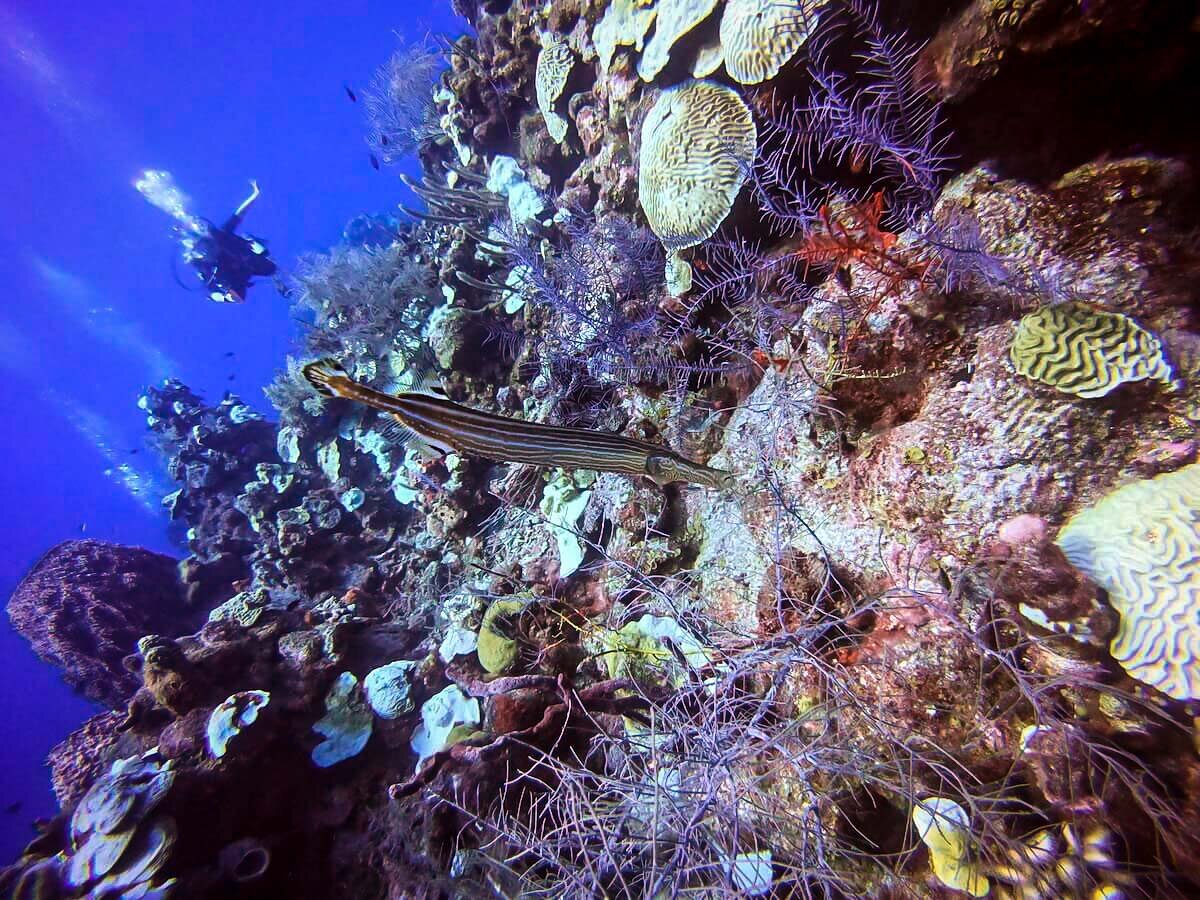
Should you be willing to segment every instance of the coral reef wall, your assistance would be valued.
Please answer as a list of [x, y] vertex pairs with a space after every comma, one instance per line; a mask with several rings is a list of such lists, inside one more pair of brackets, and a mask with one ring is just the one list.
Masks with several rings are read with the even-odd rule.
[[[71, 623], [24, 633], [82, 684], [103, 683], [114, 712], [94, 718], [57, 748], [51, 763], [63, 811], [0, 879], [25, 895], [81, 897], [128, 887], [149, 896], [355, 897], [460, 896], [1190, 896], [1200, 889], [1198, 462], [1200, 327], [1196, 314], [1199, 133], [1191, 116], [1200, 57], [1193, 4], [683, 0], [460, 0], [469, 34], [396, 50], [372, 88], [369, 138], [386, 163], [415, 147], [423, 174], [402, 180], [409, 203], [389, 246], [340, 246], [300, 261], [289, 297], [303, 332], [266, 395], [279, 416], [273, 424], [234, 396], [210, 407], [176, 381], [147, 391], [140, 407], [180, 489], [164, 499], [189, 556], [141, 580], [97, 575], [73, 594], [72, 565], [94, 572], [98, 545], [66, 544], [31, 574], [9, 608], [30, 624], [67, 609]], [[152, 584], [175, 604], [157, 619], [139, 597]], [[140, 551], [103, 547], [117, 573], [138, 565]]]

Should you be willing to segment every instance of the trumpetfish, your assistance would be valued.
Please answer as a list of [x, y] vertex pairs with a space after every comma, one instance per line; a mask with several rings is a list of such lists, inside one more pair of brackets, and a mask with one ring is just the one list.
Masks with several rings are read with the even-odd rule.
[[406, 391], [391, 395], [354, 381], [336, 360], [326, 358], [304, 365], [303, 375], [321, 395], [352, 400], [388, 414], [425, 445], [443, 453], [453, 452], [479, 456], [498, 461], [568, 469], [580, 468], [636, 476], [645, 475], [660, 485], [682, 481], [722, 490], [733, 490], [735, 483], [732, 473], [702, 465], [655, 443], [595, 430], [530, 422], [472, 409], [426, 390]]

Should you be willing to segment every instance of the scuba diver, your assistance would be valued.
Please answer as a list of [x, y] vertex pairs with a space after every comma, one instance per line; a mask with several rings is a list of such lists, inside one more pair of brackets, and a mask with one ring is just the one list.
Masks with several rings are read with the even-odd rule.
[[269, 256], [264, 242], [256, 237], [237, 233], [246, 212], [260, 194], [257, 182], [251, 181], [252, 193], [220, 227], [187, 211], [187, 198], [174, 184], [169, 172], [148, 170], [136, 184], [137, 189], [154, 205], [170, 214], [179, 223], [176, 227], [183, 250], [183, 260], [196, 271], [210, 299], [217, 302], [244, 302], [253, 278], [273, 276], [278, 268]]

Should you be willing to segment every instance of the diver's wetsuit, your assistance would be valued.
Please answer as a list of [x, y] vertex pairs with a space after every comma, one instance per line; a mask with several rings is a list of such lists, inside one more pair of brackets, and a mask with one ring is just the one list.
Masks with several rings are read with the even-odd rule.
[[254, 191], [220, 228], [205, 219], [206, 230], [185, 245], [185, 260], [196, 269], [212, 300], [219, 302], [243, 302], [252, 278], [272, 276], [276, 271], [276, 264], [269, 258], [265, 244], [252, 236], [240, 236], [237, 232], [245, 212], [258, 195], [258, 187], [254, 184]]

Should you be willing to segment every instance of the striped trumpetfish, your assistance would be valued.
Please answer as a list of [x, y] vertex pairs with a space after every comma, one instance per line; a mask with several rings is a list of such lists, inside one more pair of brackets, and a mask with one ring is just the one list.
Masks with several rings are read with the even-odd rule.
[[549, 467], [578, 468], [647, 476], [660, 485], [679, 480], [725, 490], [732, 489], [735, 483], [732, 474], [694, 462], [660, 445], [611, 433], [523, 421], [472, 409], [426, 391], [388, 394], [355, 382], [335, 360], [323, 359], [305, 365], [302, 374], [323, 395], [356, 401], [387, 413], [427, 445], [439, 451], [476, 455], [499, 461]]

